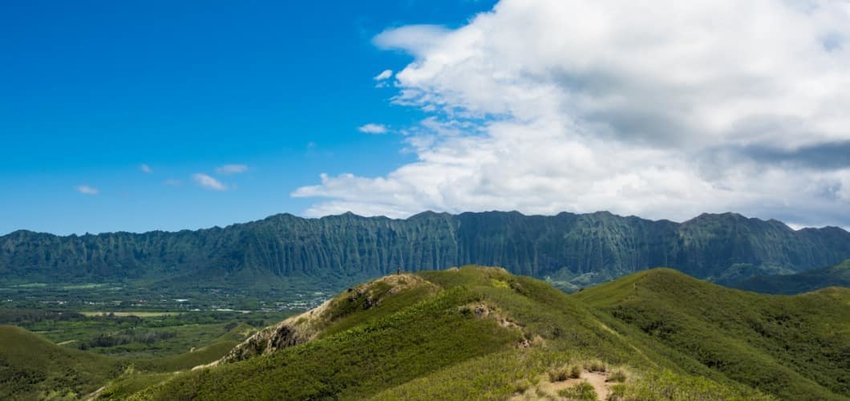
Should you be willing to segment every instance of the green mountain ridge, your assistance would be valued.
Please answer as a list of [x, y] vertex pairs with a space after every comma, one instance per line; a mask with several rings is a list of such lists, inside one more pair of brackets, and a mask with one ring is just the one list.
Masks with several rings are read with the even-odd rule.
[[[829, 289], [794, 297], [762, 295], [719, 287], [666, 268], [644, 271], [569, 296], [541, 281], [511, 274], [499, 268], [465, 267], [454, 269], [387, 276], [346, 290], [317, 309], [262, 330], [214, 364], [157, 380], [147, 388], [132, 392], [131, 400], [470, 400], [597, 399], [586, 394], [611, 400], [850, 400], [850, 289]], [[107, 386], [105, 393], [126, 394], [120, 381]]]
[[526, 216], [516, 212], [463, 213], [458, 215], [426, 212], [402, 220], [349, 214], [310, 219], [284, 214], [249, 223], [192, 231], [58, 236], [20, 230], [0, 237], [0, 274], [5, 282], [91, 282], [141, 280], [178, 286], [199, 277], [226, 285], [239, 281], [241, 288], [262, 285], [278, 278], [308, 278], [337, 283], [337, 287], [394, 272], [401, 266], [411, 271], [473, 263], [504, 266], [513, 273], [549, 279], [571, 290], [656, 266], [670, 266], [697, 277], [733, 283], [760, 274], [793, 273], [832, 265], [850, 257], [850, 233], [835, 227], [795, 230], [776, 220], [765, 221], [732, 214], [704, 214], [683, 223], [617, 216], [606, 212], [587, 214], [562, 213], [554, 216]]

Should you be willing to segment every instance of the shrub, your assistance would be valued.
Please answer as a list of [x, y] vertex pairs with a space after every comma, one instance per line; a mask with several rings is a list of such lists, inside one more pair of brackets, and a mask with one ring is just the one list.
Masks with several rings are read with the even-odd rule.
[[612, 372], [611, 372], [606, 381], [610, 382], [623, 383], [625, 382], [627, 378], [625, 372], [622, 370], [617, 370]]
[[577, 379], [581, 377], [582, 369], [579, 365], [573, 365], [570, 370], [569, 376], [570, 378]]
[[589, 371], [590, 372], [605, 372], [607, 371], [607, 367], [604, 362], [597, 360], [592, 360], [594, 361], [585, 362], [584, 366], [585, 370]]
[[610, 391], [606, 401], [624, 401], [626, 394], [626, 386], [623, 384], [616, 384], [610, 388]]
[[531, 383], [528, 380], [524, 379], [519, 381], [515, 384], [515, 387], [514, 392], [517, 394], [523, 394], [531, 387]]
[[558, 391], [558, 395], [567, 398], [568, 400], [583, 401], [598, 401], [598, 396], [593, 386], [586, 382], [581, 382], [574, 386], [566, 389]]
[[565, 367], [559, 367], [549, 371], [548, 374], [550, 382], [559, 382], [567, 380], [570, 376], [570, 371]]

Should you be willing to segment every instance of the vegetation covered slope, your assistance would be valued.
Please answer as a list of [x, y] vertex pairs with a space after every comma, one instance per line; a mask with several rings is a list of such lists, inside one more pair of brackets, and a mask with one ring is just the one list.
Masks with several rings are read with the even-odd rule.
[[0, 400], [53, 400], [74, 399], [92, 392], [120, 371], [119, 363], [112, 359], [103, 356], [60, 347], [35, 334], [13, 326], [0, 326]]
[[454, 215], [427, 212], [402, 220], [380, 217], [366, 218], [348, 214], [311, 220], [284, 214], [251, 223], [195, 231], [103, 234], [63, 237], [20, 230], [0, 238], [0, 276], [5, 280], [54, 281], [153, 280], [170, 285], [190, 283], [192, 278], [217, 279], [243, 287], [262, 285], [274, 277], [318, 277], [345, 285], [358, 280], [390, 274], [400, 266], [413, 271], [472, 263], [503, 266], [513, 273], [553, 279], [572, 289], [656, 266], [671, 266], [697, 277], [731, 281], [743, 279], [759, 273], [791, 273], [835, 264], [850, 257], [850, 233], [837, 228], [793, 230], [780, 222], [745, 218], [736, 214], [705, 214], [681, 224], [616, 216], [606, 212], [587, 214], [562, 213], [554, 216], [527, 216], [514, 212], [465, 213]]
[[[15, 326], [0, 325], [0, 400], [81, 400], [114, 378], [125, 387], [137, 386], [140, 390], [139, 383], [150, 385], [175, 371], [184, 370], [220, 359], [243, 340], [246, 332], [252, 329], [244, 324], [234, 327], [219, 337], [204, 345], [198, 343], [196, 348], [182, 352], [171, 352], [164, 355], [131, 357], [134, 353], [126, 352], [110, 356], [99, 353], [95, 350], [81, 351], [75, 348], [73, 343], [60, 346], [40, 335]], [[104, 399], [123, 399], [119, 397], [108, 398], [115, 392], [99, 391]], [[202, 325], [208, 330], [214, 325]], [[189, 322], [188, 326], [201, 326]]]
[[834, 286], [839, 287], [850, 287], [850, 259], [837, 265], [822, 269], [818, 269], [795, 274], [779, 275], [769, 275], [757, 276], [738, 283], [733, 286], [741, 289], [765, 293], [780, 294], [797, 294]]
[[127, 361], [59, 347], [34, 334], [7, 325], [0, 328], [0, 400], [78, 399], [98, 389], [96, 400], [506, 400], [568, 399], [624, 401], [817, 400], [850, 401], [850, 290], [833, 288], [796, 296], [772, 296], [727, 289], [666, 269], [648, 270], [570, 296], [540, 280], [511, 274], [501, 268], [468, 267], [392, 275], [350, 288], [315, 309], [259, 331], [243, 341], [238, 326], [208, 348], [166, 358]]
[[[704, 366], [614, 318], [600, 317], [580, 302], [539, 280], [510, 275], [504, 269], [469, 267], [444, 271], [390, 276], [343, 292], [320, 308], [265, 330], [236, 348], [233, 353], [214, 366], [197, 369], [168, 378], [128, 398], [138, 400], [328, 400], [371, 399], [377, 400], [564, 399], [572, 391], [582, 391], [591, 400], [603, 395], [613, 400], [768, 400], [772, 399]], [[579, 381], [601, 378], [596, 387], [581, 390]]]
[[833, 288], [792, 297], [762, 295], [724, 288], [694, 279], [670, 269], [658, 269], [639, 273], [574, 294], [576, 299], [595, 307], [619, 321], [635, 328], [675, 350], [692, 358], [731, 379], [787, 400], [850, 400], [850, 290]]

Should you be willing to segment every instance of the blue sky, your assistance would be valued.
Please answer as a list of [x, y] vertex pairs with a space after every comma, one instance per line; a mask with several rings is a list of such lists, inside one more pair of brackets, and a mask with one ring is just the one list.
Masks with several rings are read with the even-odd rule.
[[403, 217], [426, 210], [453, 212], [513, 209], [528, 214], [584, 213], [606, 210], [617, 214], [684, 221], [705, 212], [736, 212], [752, 217], [781, 220], [793, 226], [850, 226], [850, 16], [846, 3], [827, 0], [766, 0], [744, 6], [737, 0], [625, 2], [618, 0], [478, 0], [287, 2], [240, 1], [52, 2], [15, 0], [0, 3], [0, 233], [23, 229], [62, 233], [193, 229], [248, 221], [283, 212], [312, 217], [346, 212]]
[[[318, 182], [320, 173], [378, 176], [416, 158], [405, 151], [401, 135], [371, 135], [358, 132], [358, 127], [372, 122], [398, 130], [424, 117], [418, 109], [391, 105], [392, 87], [377, 88], [373, 77], [387, 69], [399, 70], [412, 60], [402, 52], [377, 49], [372, 38], [386, 29], [411, 24], [428, 23], [457, 27], [493, 3], [485, 1], [243, 1], [88, 1], [3, 1], [0, 13], [0, 233], [26, 229], [64, 234], [111, 231], [177, 230], [243, 222], [282, 212], [301, 214], [314, 200], [289, 196], [296, 188]], [[221, 192], [202, 187], [193, 176], [204, 173], [228, 187]], [[216, 169], [226, 165], [245, 165], [248, 169], [240, 173], [217, 173]]]

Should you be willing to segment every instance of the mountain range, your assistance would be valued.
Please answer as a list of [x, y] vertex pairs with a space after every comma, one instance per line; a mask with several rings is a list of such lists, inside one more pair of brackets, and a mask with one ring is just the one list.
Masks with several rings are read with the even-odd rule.
[[125, 232], [62, 236], [20, 230], [0, 237], [0, 277], [5, 281], [35, 281], [59, 282], [125, 280], [171, 281], [195, 278], [236, 280], [241, 277], [308, 277], [337, 282], [341, 285], [402, 270], [414, 271], [470, 264], [501, 265], [513, 273], [545, 278], [562, 288], [572, 290], [656, 266], [669, 266], [696, 277], [729, 284], [760, 275], [797, 273], [830, 266], [850, 257], [850, 233], [837, 227], [793, 229], [779, 221], [748, 218], [734, 213], [704, 214], [682, 223], [619, 216], [606, 212], [587, 214], [562, 213], [552, 216], [529, 216], [514, 212], [492, 212], [452, 214], [426, 212], [404, 219], [358, 216], [350, 213], [313, 219], [283, 214], [248, 223], [193, 231], [133, 233]]

